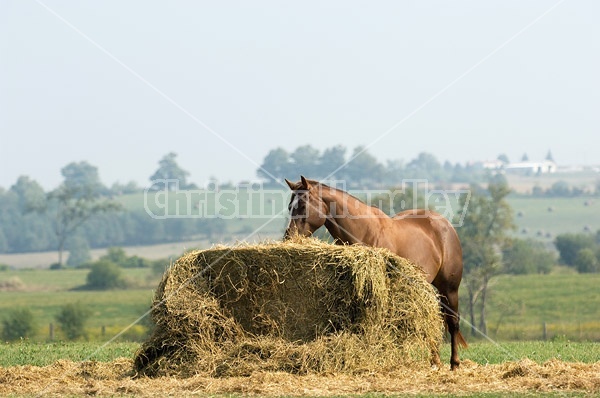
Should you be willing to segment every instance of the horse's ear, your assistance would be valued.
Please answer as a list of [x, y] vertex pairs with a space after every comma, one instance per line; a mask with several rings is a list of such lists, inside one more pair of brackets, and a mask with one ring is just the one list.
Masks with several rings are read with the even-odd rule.
[[291, 190], [295, 190], [296, 186], [296, 185], [297, 184], [293, 183], [287, 179], [285, 179], [285, 181]]
[[301, 176], [301, 178], [302, 188], [307, 190], [308, 189], [310, 188], [310, 184], [308, 180], [303, 176]]

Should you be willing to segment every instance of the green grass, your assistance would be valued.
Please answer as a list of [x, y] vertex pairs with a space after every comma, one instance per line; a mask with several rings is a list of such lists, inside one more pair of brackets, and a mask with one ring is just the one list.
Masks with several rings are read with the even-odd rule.
[[[487, 327], [490, 337], [501, 340], [534, 340], [543, 338], [543, 324], [546, 323], [547, 339], [560, 338], [577, 341], [600, 341], [600, 274], [551, 274], [549, 275], [501, 275], [494, 278], [490, 283], [487, 312]], [[468, 336], [468, 325], [463, 324], [462, 328], [465, 336]], [[461, 289], [461, 301], [465, 302], [465, 289]], [[468, 320], [464, 306], [462, 310], [463, 319]]]
[[[554, 240], [556, 235], [566, 233], [584, 233], [586, 225], [594, 234], [600, 227], [600, 198], [591, 199], [586, 197], [563, 198], [508, 197], [508, 202], [513, 209], [517, 226], [517, 236], [524, 238], [533, 238], [549, 242]], [[589, 206], [584, 206], [587, 200]], [[518, 217], [519, 212], [523, 215]]]
[[[133, 284], [141, 287], [122, 290], [98, 291], [70, 290], [84, 285], [88, 270], [62, 270], [58, 271], [44, 270], [29, 270], [4, 272], [0, 274], [0, 280], [17, 277], [25, 284], [25, 291], [0, 291], [0, 320], [11, 308], [22, 307], [27, 307], [34, 313], [36, 329], [33, 339], [44, 341], [49, 337], [49, 323], [55, 323], [56, 338], [62, 337], [54, 318], [64, 304], [80, 302], [91, 310], [91, 315], [86, 324], [89, 339], [107, 339], [118, 333], [121, 329], [135, 321], [150, 308], [152, 297], [158, 282], [157, 276], [152, 276], [150, 269], [123, 269], [124, 275]], [[142, 326], [137, 326], [128, 332], [123, 338], [132, 338], [138, 340], [145, 334]], [[103, 325], [105, 334], [101, 335]]]
[[[509, 361], [517, 361], [526, 358], [541, 364], [551, 359], [556, 359], [569, 362], [573, 362], [594, 363], [600, 360], [600, 343], [588, 342], [550, 341], [546, 342], [540, 341], [525, 341], [523, 342], [500, 342], [496, 343], [488, 342], [474, 342], [470, 344], [468, 348], [460, 351], [460, 356], [462, 360], [467, 359], [475, 362], [479, 364], [498, 364]], [[441, 353], [441, 357], [446, 363], [449, 361], [450, 349], [449, 344], [444, 344]]]
[[125, 342], [113, 343], [105, 345], [101, 343], [85, 342], [74, 342], [36, 343], [24, 341], [24, 342], [9, 344], [7, 343], [0, 345], [0, 366], [5, 367], [24, 365], [44, 366], [49, 365], [61, 359], [76, 361], [93, 360], [104, 362], [108, 362], [121, 357], [125, 357], [132, 358], [139, 347], [139, 343]]
[[[547, 275], [501, 275], [492, 279], [489, 290], [487, 313], [488, 336], [496, 340], [506, 341], [543, 339], [543, 324], [546, 323], [546, 336], [547, 340], [560, 339], [575, 341], [600, 341], [600, 274], [569, 274], [558, 273]], [[0, 272], [0, 280], [18, 277], [25, 285], [25, 291], [0, 291], [0, 320], [9, 309], [17, 307], [28, 307], [36, 317], [36, 333], [32, 340], [45, 341], [48, 337], [50, 324], [59, 310], [64, 304], [79, 302], [91, 309], [92, 315], [87, 323], [88, 339], [93, 340], [107, 339], [136, 320], [149, 308], [158, 280], [149, 269], [126, 269], [124, 274], [140, 288], [123, 290], [103, 291], [69, 290], [84, 284], [88, 270], [29, 270]], [[139, 340], [143, 335], [143, 327], [137, 325], [122, 338]], [[481, 336], [471, 337], [468, 324], [463, 323], [462, 328], [464, 335], [470, 342], [480, 340]], [[464, 305], [461, 309], [463, 320], [469, 321]], [[461, 291], [461, 303], [466, 303], [464, 287]], [[60, 331], [56, 327], [56, 338], [62, 338]], [[105, 335], [101, 334], [101, 327], [105, 325]]]
[[[39, 343], [25, 341], [17, 343], [0, 345], [0, 366], [6, 367], [20, 365], [30, 365], [43, 366], [51, 364], [60, 359], [65, 359], [74, 361], [93, 360], [105, 362], [121, 357], [132, 358], [139, 347], [139, 343], [124, 342], [105, 344], [98, 342], [69, 342]], [[509, 361], [516, 361], [526, 358], [541, 364], [549, 360], [554, 359], [570, 362], [594, 363], [600, 360], [600, 344], [594, 343], [548, 342], [517, 342], [494, 344], [487, 342], [477, 342], [471, 344], [469, 348], [461, 351], [460, 355], [463, 360], [467, 359], [483, 365], [488, 364], [498, 364]], [[444, 363], [448, 363], [450, 344], [443, 344], [441, 355]]]

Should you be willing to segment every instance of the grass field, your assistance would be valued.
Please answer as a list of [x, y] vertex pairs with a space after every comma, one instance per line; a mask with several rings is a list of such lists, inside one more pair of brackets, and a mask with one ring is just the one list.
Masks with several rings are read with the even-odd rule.
[[[46, 343], [20, 342], [20, 343], [0, 345], [0, 367], [6, 367], [24, 365], [47, 366], [61, 359], [76, 361], [93, 360], [103, 362], [109, 362], [122, 357], [132, 358], [139, 347], [139, 343], [127, 342], [115, 342], [108, 344], [100, 342], [64, 342]], [[568, 362], [594, 363], [600, 361], [600, 344], [589, 342], [504, 342], [500, 343], [482, 342], [477, 342], [470, 344], [469, 348], [461, 351], [461, 358], [483, 365], [490, 364], [499, 364], [509, 361], [516, 361], [526, 358], [540, 364], [552, 359], [556, 359]], [[447, 343], [442, 346], [441, 356], [444, 363], [449, 363], [450, 347]]]
[[[0, 314], [4, 315], [8, 310], [18, 307], [25, 307], [30, 309], [35, 317], [36, 331], [33, 340], [46, 340], [49, 335], [49, 323], [56, 323], [54, 318], [62, 305], [79, 302], [91, 310], [91, 316], [87, 322], [88, 337], [93, 340], [106, 338], [117, 333], [124, 327], [135, 321], [141, 315], [150, 308], [154, 290], [158, 282], [158, 276], [152, 274], [151, 269], [123, 269], [124, 276], [133, 287], [125, 290], [101, 291], [94, 291], [76, 290], [85, 283], [88, 270], [68, 269], [58, 271], [44, 270], [32, 270], [8, 271], [0, 273], [0, 280], [9, 280], [13, 278], [19, 278], [24, 285], [23, 289], [18, 291], [0, 291]], [[144, 328], [137, 326], [124, 335], [123, 339], [134, 339], [139, 340], [144, 334]], [[56, 328], [56, 338], [61, 338], [60, 330]], [[102, 326], [106, 335], [102, 336]]]
[[[487, 323], [488, 333], [491, 338], [503, 341], [526, 340], [540, 340], [544, 338], [543, 329], [546, 322], [546, 338], [576, 341], [600, 341], [600, 274], [555, 273], [547, 275], [502, 275], [492, 279], [488, 298]], [[25, 284], [22, 291], [0, 291], [0, 319], [10, 308], [27, 307], [31, 309], [36, 319], [36, 333], [32, 340], [44, 341], [48, 338], [49, 327], [60, 307], [68, 303], [79, 302], [89, 307], [93, 315], [87, 322], [89, 340], [105, 340], [136, 320], [149, 308], [159, 278], [148, 269], [124, 269], [125, 275], [136, 288], [110, 291], [84, 291], [75, 289], [85, 283], [88, 270], [25, 270], [0, 272], [0, 281], [18, 278]], [[144, 328], [137, 325], [121, 338], [138, 340], [143, 336]], [[463, 322], [462, 329], [466, 337], [471, 341], [483, 339], [480, 335], [470, 336], [469, 325]], [[465, 310], [462, 308], [463, 320], [468, 321]], [[105, 326], [105, 335], [101, 336], [102, 326]], [[58, 328], [56, 338], [61, 338]], [[465, 288], [459, 292], [464, 296]]]
[[[558, 274], [544, 275], [502, 276], [493, 281], [489, 301], [488, 328], [496, 343], [470, 337], [467, 324], [462, 326], [471, 347], [461, 351], [462, 367], [457, 373], [448, 371], [449, 344], [444, 342], [441, 355], [444, 367], [438, 371], [422, 367], [396, 370], [389, 374], [368, 374], [294, 375], [283, 372], [258, 372], [245, 377], [219, 378], [197, 376], [181, 379], [172, 377], [148, 378], [133, 378], [132, 359], [139, 346], [138, 342], [108, 341], [125, 326], [141, 315], [148, 306], [157, 281], [149, 269], [126, 269], [126, 275], [138, 288], [124, 291], [92, 292], [73, 290], [84, 283], [87, 270], [27, 270], [0, 272], [0, 279], [19, 277], [26, 289], [19, 292], [0, 292], [0, 318], [7, 309], [22, 305], [32, 307], [41, 324], [51, 321], [58, 307], [72, 300], [80, 301], [92, 307], [95, 315], [88, 325], [90, 342], [47, 342], [47, 330], [41, 325], [38, 335], [29, 341], [0, 344], [0, 395], [29, 397], [42, 395], [79, 396], [84, 395], [107, 396], [246, 396], [250, 394], [262, 396], [354, 396], [366, 398], [405, 394], [421, 397], [493, 397], [530, 396], [570, 397], [591, 396], [600, 393], [600, 329], [597, 324], [600, 308], [599, 285], [600, 275]], [[510, 339], [540, 338], [543, 320], [548, 322], [548, 341], [506, 341]], [[106, 335], [100, 336], [99, 330], [101, 325], [107, 325]], [[139, 338], [144, 334], [139, 331], [124, 337]]]
[[[491, 282], [488, 310], [488, 333], [493, 339], [508, 340], [527, 340], [543, 338], [543, 324], [546, 323], [548, 339], [560, 339], [600, 341], [600, 274], [570, 274], [556, 273], [547, 275], [501, 275], [494, 278]], [[462, 325], [463, 330], [467, 330], [468, 326]], [[464, 296], [465, 290], [461, 289], [460, 293]], [[466, 313], [463, 309], [463, 320]]]
[[553, 241], [557, 234], [595, 232], [600, 228], [600, 197], [595, 200], [588, 198], [542, 198], [520, 197], [510, 197], [508, 201], [513, 209], [515, 216], [515, 222], [518, 226], [517, 235], [524, 238], [532, 238], [548, 242]]

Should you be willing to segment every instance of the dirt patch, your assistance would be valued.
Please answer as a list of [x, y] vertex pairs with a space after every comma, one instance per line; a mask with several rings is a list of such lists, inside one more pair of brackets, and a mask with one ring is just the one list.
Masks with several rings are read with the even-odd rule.
[[566, 362], [552, 360], [540, 365], [527, 359], [495, 365], [480, 365], [470, 361], [464, 361], [459, 370], [452, 373], [447, 367], [436, 371], [428, 368], [403, 367], [389, 373], [378, 373], [363, 375], [335, 374], [325, 375], [295, 375], [283, 372], [254, 372], [248, 376], [215, 378], [197, 375], [185, 378], [163, 377], [135, 377], [132, 359], [121, 358], [109, 363], [59, 361], [47, 367], [21, 366], [0, 369], [0, 395], [31, 395], [58, 396], [67, 394], [105, 396], [129, 394], [143, 397], [173, 395], [182, 396], [197, 394], [240, 394], [273, 396], [290, 395], [294, 396], [303, 395], [324, 396], [349, 394], [382, 393], [386, 394], [401, 393], [413, 394], [422, 393], [447, 393], [464, 394], [478, 392], [502, 392], [513, 393], [536, 392], [571, 392], [600, 393], [600, 362], [589, 364]]

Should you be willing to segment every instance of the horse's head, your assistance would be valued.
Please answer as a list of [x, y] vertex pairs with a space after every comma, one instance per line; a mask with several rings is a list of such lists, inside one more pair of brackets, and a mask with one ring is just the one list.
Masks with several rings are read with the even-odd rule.
[[290, 222], [284, 234], [284, 239], [288, 239], [294, 235], [309, 236], [324, 224], [327, 218], [327, 206], [320, 196], [319, 185], [306, 179], [303, 175], [301, 181], [296, 183], [285, 180], [292, 191], [291, 199], [288, 208], [290, 212]]

